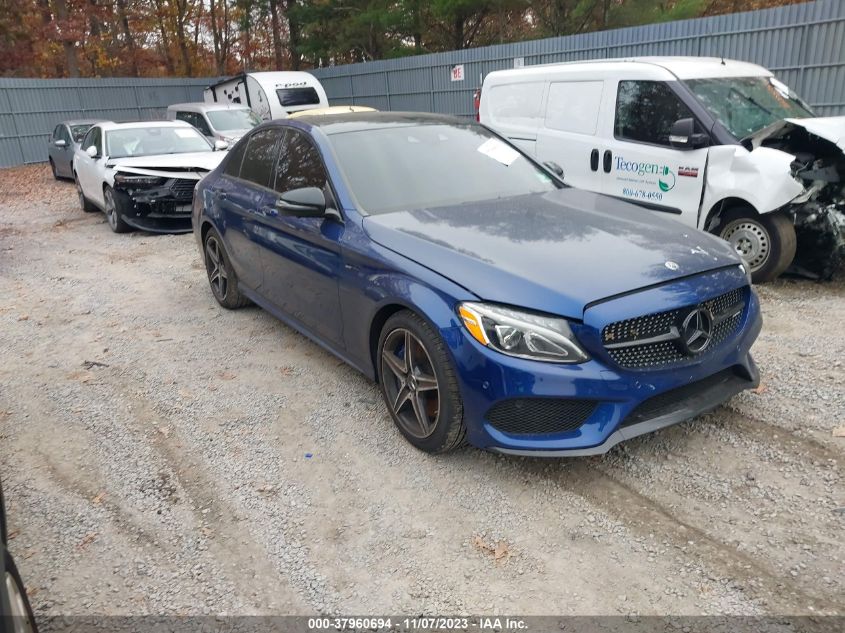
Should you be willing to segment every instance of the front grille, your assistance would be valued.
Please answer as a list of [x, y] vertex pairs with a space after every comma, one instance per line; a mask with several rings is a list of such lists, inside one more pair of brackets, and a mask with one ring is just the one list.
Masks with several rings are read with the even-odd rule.
[[735, 289], [695, 306], [690, 306], [611, 323], [602, 330], [602, 341], [609, 355], [619, 366], [627, 368], [662, 368], [687, 361], [693, 356], [680, 344], [680, 327], [686, 316], [697, 307], [707, 308], [713, 317], [712, 331], [709, 344], [702, 354], [711, 352], [736, 331], [740, 324], [748, 290], [744, 287]]
[[593, 400], [542, 398], [516, 398], [501, 401], [492, 406], [485, 416], [492, 425], [502, 432], [514, 435], [545, 434], [564, 433], [577, 429], [591, 416], [598, 403]]
[[185, 200], [189, 201], [192, 200], [194, 188], [198, 181], [189, 179], [175, 179], [171, 185], [170, 189], [175, 199], [180, 201]]
[[747, 378], [742, 376], [733, 368], [728, 368], [699, 381], [669, 390], [642, 402], [625, 418], [620, 426], [625, 427], [658, 417], [676, 411], [684, 406], [686, 401], [726, 382], [733, 381], [750, 385], [751, 381]]

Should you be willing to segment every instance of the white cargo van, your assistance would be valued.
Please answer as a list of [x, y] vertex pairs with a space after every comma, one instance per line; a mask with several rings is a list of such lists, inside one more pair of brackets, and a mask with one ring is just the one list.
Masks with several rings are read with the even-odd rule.
[[480, 120], [544, 162], [551, 161], [561, 165], [566, 183], [633, 202], [651, 209], [675, 215], [684, 223], [722, 236], [744, 257], [757, 283], [776, 277], [791, 264], [798, 248], [797, 264], [819, 276], [829, 276], [845, 258], [845, 117], [817, 118], [808, 106], [768, 70], [753, 64], [715, 58], [655, 57], [552, 64], [493, 72], [484, 79], [480, 103]]
[[208, 103], [234, 103], [248, 106], [263, 120], [286, 118], [289, 113], [307, 109], [328, 107], [328, 101], [325, 91], [317, 78], [309, 73], [296, 71], [279, 71], [277, 72], [262, 72], [244, 73], [209, 86], [204, 92], [204, 101]]

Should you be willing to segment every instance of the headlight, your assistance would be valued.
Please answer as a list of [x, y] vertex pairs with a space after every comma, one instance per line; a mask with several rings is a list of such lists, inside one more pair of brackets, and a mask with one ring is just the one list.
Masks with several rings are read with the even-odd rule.
[[119, 172], [115, 174], [114, 179], [115, 184], [118, 184], [130, 186], [153, 186], [163, 184], [165, 179], [160, 177], [140, 175], [132, 175]]
[[588, 360], [589, 356], [578, 343], [565, 319], [532, 312], [517, 310], [497, 305], [465, 302], [458, 305], [458, 313], [467, 330], [479, 343], [511, 356], [549, 362], [568, 363], [579, 363]]

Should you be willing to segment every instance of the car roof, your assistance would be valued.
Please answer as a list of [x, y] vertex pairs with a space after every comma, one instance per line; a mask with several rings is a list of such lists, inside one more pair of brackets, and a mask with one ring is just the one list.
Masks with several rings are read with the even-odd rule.
[[625, 68], [634, 65], [646, 68], [651, 67], [658, 71], [666, 71], [681, 80], [701, 78], [764, 76], [772, 76], [771, 72], [759, 65], [741, 61], [716, 57], [671, 56], [645, 56], [640, 57], [601, 59], [545, 64], [493, 72], [489, 75], [500, 76], [521, 76], [537, 74], [542, 75], [553, 69], [577, 68], [589, 65], [596, 70], [615, 70], [621, 73], [625, 73]]
[[108, 122], [107, 120], [101, 119], [72, 119], [70, 120], [64, 120], [59, 124], [70, 125], [77, 125], [88, 124], [92, 125], [97, 123]]
[[194, 102], [182, 103], [169, 105], [167, 110], [182, 110], [196, 112], [202, 112], [222, 110], [247, 110], [251, 109], [247, 105], [232, 103], [216, 103]]
[[149, 121], [140, 121], [116, 123], [114, 122], [100, 122], [100, 126], [104, 131], [108, 131], [122, 129], [132, 129], [156, 127], [182, 127], [193, 128], [193, 126], [186, 122], [178, 120], [173, 121], [163, 120], [153, 120]]
[[434, 125], [464, 125], [475, 122], [470, 119], [445, 115], [413, 112], [373, 112], [347, 112], [340, 114], [307, 115], [299, 116], [293, 119], [281, 119], [269, 123], [283, 124], [287, 121], [305, 124], [309, 127], [318, 127], [327, 135], [340, 133], [399, 126]]

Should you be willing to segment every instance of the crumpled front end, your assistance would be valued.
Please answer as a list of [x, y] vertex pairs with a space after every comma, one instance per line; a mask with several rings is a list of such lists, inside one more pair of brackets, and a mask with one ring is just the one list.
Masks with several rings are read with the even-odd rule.
[[192, 229], [191, 216], [194, 187], [205, 174], [194, 171], [169, 172], [162, 170], [149, 170], [129, 169], [117, 167], [114, 176], [114, 189], [122, 217], [129, 224], [136, 228], [146, 231], [164, 233], [181, 233], [188, 232]]
[[784, 208], [793, 217], [797, 241], [797, 253], [791, 271], [821, 279], [828, 279], [845, 267], [845, 151], [845, 116], [813, 119], [788, 119], [766, 136], [762, 135], [754, 140], [761, 145], [793, 154], [795, 158], [791, 164], [792, 177], [804, 187], [802, 192]]

